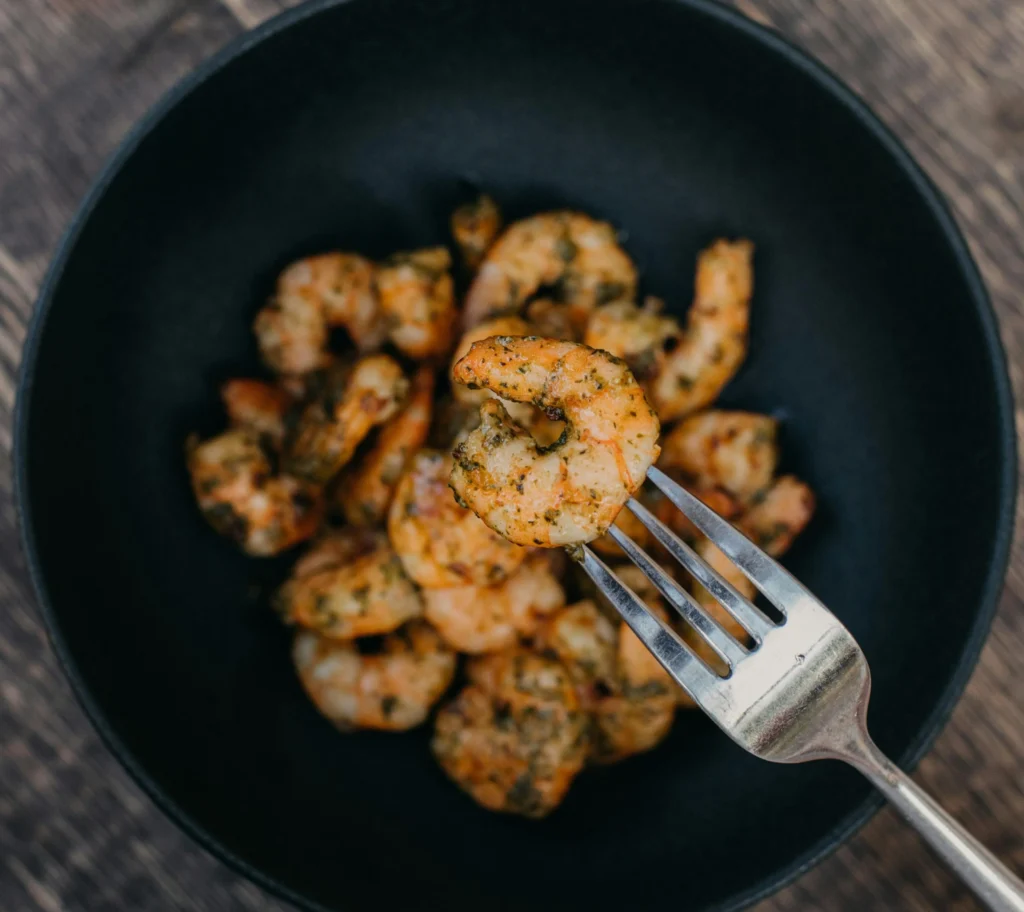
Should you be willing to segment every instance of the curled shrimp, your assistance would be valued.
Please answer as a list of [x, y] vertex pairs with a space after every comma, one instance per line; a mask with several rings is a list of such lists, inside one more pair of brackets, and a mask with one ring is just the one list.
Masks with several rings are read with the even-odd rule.
[[384, 325], [373, 286], [374, 266], [363, 257], [349, 253], [328, 253], [299, 260], [288, 267], [279, 277], [275, 295], [258, 314], [253, 327], [264, 361], [272, 370], [284, 374], [302, 374], [327, 366], [329, 327], [344, 327], [359, 350], [365, 352], [378, 348], [385, 339]]
[[489, 587], [466, 586], [442, 589], [424, 589], [422, 593], [426, 617], [448, 643], [461, 652], [476, 654], [499, 651], [515, 645], [519, 639], [533, 635], [542, 617], [565, 605], [565, 592], [544, 555], [533, 554], [505, 582]]
[[438, 247], [391, 255], [378, 269], [376, 279], [381, 308], [387, 324], [391, 342], [410, 358], [423, 359], [446, 354], [451, 347], [455, 316], [454, 289], [450, 274], [451, 258], [447, 248]]
[[682, 333], [676, 318], [660, 313], [664, 304], [656, 298], [648, 298], [642, 308], [629, 301], [620, 301], [598, 308], [590, 317], [583, 340], [590, 347], [604, 350], [623, 359], [640, 382], [649, 381], [660, 373], [673, 352], [679, 345]]
[[411, 460], [398, 483], [388, 516], [388, 534], [410, 577], [425, 588], [446, 588], [497, 584], [504, 580], [524, 562], [528, 552], [492, 531], [474, 513], [458, 504], [448, 486], [448, 480], [452, 467], [452, 457], [436, 451], [421, 450]]
[[311, 557], [298, 563], [290, 580], [279, 590], [276, 600], [278, 609], [286, 620], [317, 631], [328, 638], [345, 639], [387, 633], [423, 613], [423, 603], [416, 588], [407, 575], [383, 533], [355, 529], [337, 532], [315, 546]]
[[515, 543], [548, 547], [577, 544], [595, 539], [606, 531], [627, 499], [638, 489], [658, 454], [659, 421], [624, 362], [578, 343], [526, 338], [495, 337], [477, 343], [456, 366], [454, 376], [459, 383], [486, 387], [513, 401], [530, 402], [567, 423], [559, 441], [541, 451], [535, 439], [511, 420], [501, 403], [490, 399], [481, 406], [481, 423], [455, 450], [456, 462], [449, 482], [462, 501], [496, 531]]
[[386, 636], [378, 654], [362, 654], [356, 642], [330, 639], [310, 630], [299, 631], [293, 645], [293, 659], [301, 684], [318, 710], [341, 730], [366, 729], [404, 731], [423, 723], [432, 707], [448, 688], [455, 674], [457, 656], [425, 621], [414, 620]]
[[501, 229], [502, 219], [500, 211], [495, 201], [485, 194], [481, 194], [474, 201], [459, 206], [451, 215], [451, 231], [466, 266], [471, 270], [476, 270], [487, 251], [491, 246]]
[[351, 459], [357, 447], [373, 427], [390, 419], [402, 405], [409, 385], [398, 363], [390, 356], [380, 354], [363, 357], [350, 368], [336, 367], [329, 370], [323, 380], [323, 386], [305, 408], [298, 420], [295, 435], [287, 454], [286, 465], [291, 473], [313, 482], [326, 483]]
[[777, 434], [778, 422], [771, 417], [747, 412], [711, 410], [690, 416], [664, 435], [659, 466], [667, 470], [677, 470], [690, 482], [699, 488], [720, 488], [747, 503], [767, 490], [774, 474], [778, 459]]
[[445, 773], [480, 805], [487, 809], [537, 818], [548, 815], [561, 801], [585, 762], [587, 743], [587, 716], [583, 713], [567, 670], [559, 662], [517, 649], [473, 659], [468, 667], [469, 685], [438, 713], [431, 749]]
[[635, 294], [637, 279], [635, 265], [619, 245], [615, 229], [610, 225], [579, 213], [558, 211], [538, 215], [516, 222], [507, 228], [487, 254], [467, 294], [462, 323], [468, 328], [498, 313], [519, 313], [531, 297], [545, 286], [554, 287], [558, 298], [568, 306], [571, 324], [581, 329], [596, 306], [618, 300], [631, 300]]
[[402, 410], [381, 428], [371, 449], [365, 453], [353, 467], [342, 474], [334, 497], [348, 522], [354, 525], [376, 525], [384, 521], [400, 476], [409, 460], [425, 441], [430, 427], [435, 382], [433, 369], [423, 365], [412, 378], [409, 397]]
[[247, 553], [254, 556], [272, 556], [310, 538], [316, 531], [322, 514], [322, 495], [318, 489], [288, 475], [275, 475], [258, 433], [248, 428], [234, 428], [202, 443], [191, 440], [187, 448], [187, 464], [195, 497], [203, 515], [215, 530], [234, 541]]
[[286, 418], [295, 402], [295, 397], [280, 385], [253, 379], [239, 379], [227, 380], [221, 387], [221, 397], [231, 426], [252, 429], [276, 449], [280, 449], [286, 433]]
[[734, 375], [746, 356], [750, 301], [753, 284], [752, 266], [753, 244], [745, 239], [733, 242], [718, 240], [698, 256], [694, 298], [683, 337], [650, 385], [652, 400], [663, 421], [670, 421], [709, 405]]
[[[566, 666], [575, 684], [582, 706], [592, 714], [595, 723], [590, 756], [595, 763], [610, 763], [653, 748], [668, 734], [674, 718], [677, 685], [626, 624], [610, 620], [593, 601], [584, 600], [564, 609], [543, 624], [535, 642], [543, 654], [555, 657]], [[657, 600], [648, 599], [648, 607], [664, 618], [664, 609]]]

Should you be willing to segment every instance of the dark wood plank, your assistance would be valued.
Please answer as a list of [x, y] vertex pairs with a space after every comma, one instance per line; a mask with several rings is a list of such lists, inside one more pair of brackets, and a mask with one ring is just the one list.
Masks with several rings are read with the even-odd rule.
[[[27, 319], [48, 258], [76, 203], [120, 136], [162, 92], [231, 37], [292, 5], [295, 0], [24, 0], [0, 6], [0, 375], [0, 783], [0, 908], [12, 912], [192, 910], [279, 910], [285, 908], [208, 857], [175, 829], [130, 782], [93, 733], [56, 667], [32, 601], [16, 539], [10, 484], [10, 424], [15, 375]], [[950, 200], [985, 276], [999, 314], [1017, 396], [1024, 394], [1024, 26], [1019, 0], [733, 0], [744, 12], [811, 51], [859, 91], [908, 146]], [[1023, 819], [1024, 707], [1019, 699], [1020, 657], [1024, 652], [1024, 549], [1018, 536], [998, 620], [966, 695], [916, 777], [1002, 856], [1024, 869]], [[900, 910], [975, 910], [978, 906], [891, 812], [883, 812], [834, 856], [758, 908], [762, 912]]]

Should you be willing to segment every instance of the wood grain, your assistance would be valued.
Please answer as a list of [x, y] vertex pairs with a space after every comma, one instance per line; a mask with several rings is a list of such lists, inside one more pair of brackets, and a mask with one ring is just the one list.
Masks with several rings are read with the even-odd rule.
[[[13, 912], [195, 910], [279, 910], [285, 908], [201, 852], [152, 806], [104, 749], [71, 696], [45, 640], [18, 550], [10, 482], [10, 425], [20, 348], [40, 279], [59, 235], [92, 177], [125, 131], [163, 91], [229, 39], [293, 3], [283, 0], [18, 0], [0, 5], [0, 739], [0, 908]], [[1024, 393], [1024, 6], [1015, 0], [734, 0], [742, 11], [805, 47], [861, 93], [908, 146], [950, 200], [987, 281], [999, 314], [1018, 402]], [[998, 618], [966, 696], [915, 777], [1000, 855], [1024, 870], [1024, 707], [1021, 665], [1024, 648], [1024, 548], [1018, 535]], [[885, 811], [835, 855], [759, 907], [760, 912], [977, 909], [977, 905], [891, 812]]]

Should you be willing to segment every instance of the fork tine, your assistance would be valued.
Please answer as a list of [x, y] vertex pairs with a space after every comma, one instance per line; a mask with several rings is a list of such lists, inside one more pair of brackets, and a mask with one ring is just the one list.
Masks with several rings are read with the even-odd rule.
[[631, 498], [626, 505], [655, 537], [694, 578], [709, 591], [714, 598], [741, 623], [744, 628], [759, 642], [775, 625], [758, 609], [726, 580], [699, 557], [688, 545], [637, 501]]
[[613, 524], [609, 529], [609, 534], [639, 569], [645, 574], [688, 624], [695, 628], [726, 664], [734, 665], [749, 653], [721, 627], [714, 619], [709, 616], [689, 594], [623, 532]]
[[653, 614], [644, 604], [594, 553], [589, 547], [583, 546], [582, 568], [609, 600], [637, 636], [680, 686], [700, 705], [714, 689], [719, 679], [692, 651], [667, 624]]
[[651, 467], [647, 474], [648, 479], [685, 514], [690, 521], [719, 548], [784, 615], [788, 616], [798, 609], [823, 608], [818, 600], [786, 570], [727, 521], [723, 519], [688, 491], [655, 467]]

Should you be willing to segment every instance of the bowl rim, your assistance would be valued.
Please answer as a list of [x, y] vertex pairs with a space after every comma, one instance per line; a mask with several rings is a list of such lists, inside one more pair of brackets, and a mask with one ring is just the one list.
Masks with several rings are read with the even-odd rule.
[[[270, 893], [310, 912], [334, 912], [250, 864], [220, 843], [156, 784], [107, 720], [87, 686], [64, 639], [43, 578], [34, 526], [27, 503], [29, 470], [26, 454], [29, 418], [38, 351], [56, 289], [80, 235], [106, 191], [141, 143], [177, 105], [212, 77], [259, 44], [306, 19], [357, 0], [307, 0], [237, 36], [166, 91], [127, 132], [105, 162], [57, 244], [28, 325], [19, 372], [13, 422], [13, 495], [22, 548], [36, 599], [51, 644], [77, 700], [109, 751], [156, 806], [205, 851]], [[963, 276], [978, 316], [993, 373], [1000, 426], [1000, 510], [997, 518], [996, 539], [973, 626], [955, 668], [938, 701], [908, 749], [897, 759], [901, 769], [913, 769], [946, 725], [978, 661], [996, 613], [1005, 578], [1014, 531], [1018, 462], [1013, 393], [997, 318], [977, 266], [945, 197], [896, 135], [852, 88], [826, 66], [780, 33], [715, 0], [661, 0], [674, 3], [732, 29], [781, 58], [821, 88], [867, 130], [907, 178], [927, 206]], [[787, 865], [706, 912], [736, 912], [781, 890], [824, 859], [855, 834], [885, 802], [879, 792], [872, 792], [831, 830]]]

